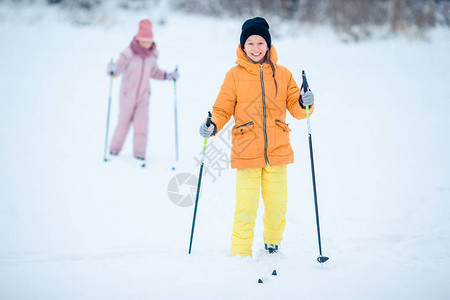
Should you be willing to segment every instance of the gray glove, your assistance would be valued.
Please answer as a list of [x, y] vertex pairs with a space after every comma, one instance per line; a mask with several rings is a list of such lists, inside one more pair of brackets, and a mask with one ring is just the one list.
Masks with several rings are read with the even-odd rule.
[[314, 96], [312, 92], [312, 91], [308, 90], [305, 94], [300, 96], [300, 101], [303, 107], [310, 106], [314, 103]]
[[207, 123], [203, 123], [200, 127], [199, 131], [201, 136], [204, 138], [208, 138], [212, 135], [215, 134], [216, 130], [216, 127], [212, 122], [209, 127], [205, 124]]
[[168, 80], [172, 80], [176, 81], [179, 77], [179, 74], [177, 69], [172, 72], [168, 73], [165, 74], [165, 79]]
[[112, 59], [108, 64], [107, 67], [107, 71], [108, 75], [114, 75], [114, 74], [116, 70], [116, 65], [113, 61]]

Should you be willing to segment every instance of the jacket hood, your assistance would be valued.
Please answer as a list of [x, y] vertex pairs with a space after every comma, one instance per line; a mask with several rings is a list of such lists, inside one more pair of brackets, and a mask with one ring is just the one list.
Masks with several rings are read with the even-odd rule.
[[[245, 53], [241, 48], [240, 44], [239, 44], [236, 51], [237, 58], [236, 63], [237, 64], [243, 67], [249, 71], [251, 73], [259, 73], [259, 71], [260, 67], [258, 63], [256, 64], [252, 63], [247, 57]], [[271, 52], [271, 61], [275, 64], [277, 64], [278, 59], [276, 50], [274, 46], [273, 44], [270, 50]], [[267, 63], [263, 63], [263, 68], [270, 68], [270, 65]]]

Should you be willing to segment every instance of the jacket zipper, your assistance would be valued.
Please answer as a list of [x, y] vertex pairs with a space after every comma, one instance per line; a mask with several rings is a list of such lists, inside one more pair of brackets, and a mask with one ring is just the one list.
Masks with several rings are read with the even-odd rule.
[[261, 64], [260, 67], [260, 77], [262, 89], [262, 94], [263, 114], [263, 123], [264, 139], [265, 143], [264, 150], [264, 154], [266, 165], [269, 165], [269, 161], [267, 155], [267, 146], [268, 142], [267, 141], [266, 122], [266, 113], [265, 98], [265, 94], [263, 78], [263, 64]]
[[142, 62], [141, 73], [140, 77], [139, 82], [136, 93], [136, 98], [138, 98], [141, 84], [142, 82], [143, 75], [145, 67], [145, 57], [142, 57]]

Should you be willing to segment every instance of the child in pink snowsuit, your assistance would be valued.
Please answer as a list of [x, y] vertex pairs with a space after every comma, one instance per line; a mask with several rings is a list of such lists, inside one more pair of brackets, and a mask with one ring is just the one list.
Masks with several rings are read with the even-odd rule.
[[108, 74], [116, 77], [123, 73], [120, 94], [120, 110], [118, 123], [114, 133], [110, 147], [110, 155], [118, 155], [122, 148], [130, 126], [132, 122], [134, 126], [134, 156], [139, 159], [145, 160], [148, 128], [148, 112], [150, 92], [150, 87], [149, 78], [160, 80], [176, 80], [179, 76], [176, 70], [172, 73], [168, 73], [160, 69], [157, 64], [157, 52], [155, 43], [153, 42], [152, 25], [150, 21], [146, 19], [141, 21], [140, 20], [138, 33], [133, 39], [129, 46], [122, 53], [117, 63], [109, 62], [107, 69]]

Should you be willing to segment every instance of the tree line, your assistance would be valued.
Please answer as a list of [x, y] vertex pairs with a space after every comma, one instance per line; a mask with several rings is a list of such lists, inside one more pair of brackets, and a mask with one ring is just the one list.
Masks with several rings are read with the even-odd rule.
[[[281, 20], [288, 20], [302, 24], [314, 25], [325, 24], [355, 40], [371, 37], [377, 28], [382, 28], [386, 33], [393, 34], [411, 33], [413, 32], [420, 33], [437, 26], [450, 27], [450, 0], [115, 0], [118, 7], [125, 9], [134, 9], [138, 10], [149, 9], [164, 2], [172, 9], [187, 12], [222, 17], [235, 17], [266, 16], [275, 17]], [[94, 10], [100, 8], [102, 4], [109, 0], [46, 0], [50, 3], [57, 4], [70, 8], [75, 8], [85, 10]]]

